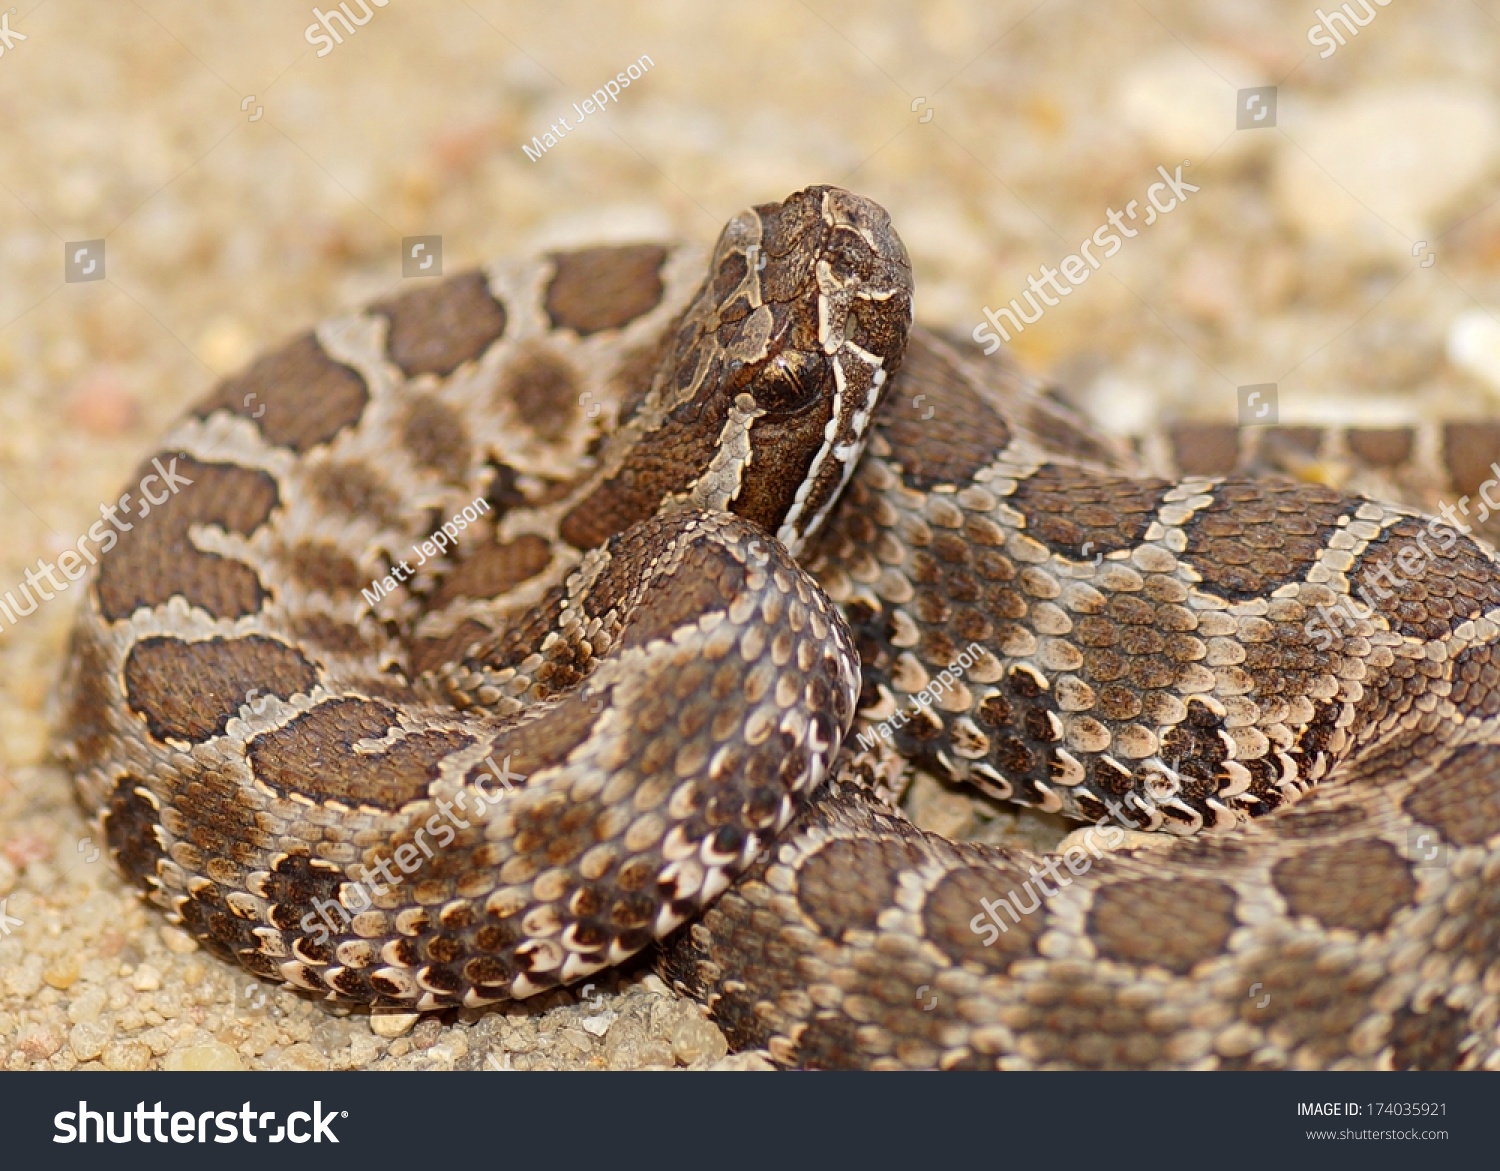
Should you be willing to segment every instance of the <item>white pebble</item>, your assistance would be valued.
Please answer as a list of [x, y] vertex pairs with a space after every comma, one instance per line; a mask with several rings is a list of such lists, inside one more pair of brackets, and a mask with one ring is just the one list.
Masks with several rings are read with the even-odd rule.
[[376, 1035], [387, 1038], [397, 1038], [410, 1031], [421, 1016], [416, 1013], [372, 1013], [370, 1017], [370, 1028]]
[[617, 1013], [609, 1012], [598, 1014], [584, 1018], [579, 1023], [580, 1028], [596, 1037], [603, 1037], [616, 1017]]
[[1448, 359], [1454, 365], [1479, 378], [1496, 391], [1500, 391], [1500, 321], [1495, 313], [1482, 309], [1475, 309], [1464, 312], [1454, 319], [1447, 332], [1446, 345]]

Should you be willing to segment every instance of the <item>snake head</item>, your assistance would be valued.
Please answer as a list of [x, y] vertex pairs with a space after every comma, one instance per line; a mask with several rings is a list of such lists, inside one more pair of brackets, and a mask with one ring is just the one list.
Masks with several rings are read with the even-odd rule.
[[724, 412], [723, 475], [700, 480], [699, 506], [725, 508], [772, 532], [794, 553], [822, 524], [864, 448], [872, 417], [902, 358], [911, 322], [912, 278], [909, 258], [883, 207], [836, 187], [815, 185], [780, 203], [756, 206], [731, 219], [716, 244], [694, 338], [689, 377], [700, 389], [699, 401]]
[[912, 278], [909, 258], [883, 207], [837, 187], [817, 186], [735, 215], [719, 236], [704, 283], [679, 320], [640, 408], [615, 437], [599, 479], [562, 524], [563, 537], [583, 549], [674, 502], [698, 509], [733, 512], [775, 535], [794, 555], [824, 521], [864, 449], [875, 412], [904, 354], [911, 322]]

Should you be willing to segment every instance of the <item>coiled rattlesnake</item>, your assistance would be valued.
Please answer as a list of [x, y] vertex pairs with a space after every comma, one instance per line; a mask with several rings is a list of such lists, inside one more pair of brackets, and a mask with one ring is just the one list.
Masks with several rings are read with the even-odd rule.
[[[435, 282], [319, 327], [220, 385], [154, 457], [182, 489], [126, 521], [92, 579], [67, 668], [63, 751], [123, 870], [210, 947], [255, 973], [338, 999], [422, 1009], [516, 998], [580, 979], [675, 932], [658, 965], [711, 1008], [734, 1042], [807, 1066], [1495, 1067], [1500, 1061], [1500, 576], [1489, 548], [1442, 522], [1316, 486], [1232, 476], [1143, 477], [1129, 454], [999, 364], [911, 322], [910, 264], [882, 209], [836, 188], [813, 188], [732, 219], [708, 263], [692, 248], [642, 245], [554, 254]], [[997, 794], [1097, 823], [1048, 857], [949, 841], [915, 828], [879, 800], [896, 754]]]

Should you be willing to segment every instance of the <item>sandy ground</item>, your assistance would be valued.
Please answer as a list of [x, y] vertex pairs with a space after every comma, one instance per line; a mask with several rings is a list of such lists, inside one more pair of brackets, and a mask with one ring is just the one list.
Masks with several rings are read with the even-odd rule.
[[[742, 4], [392, 1], [323, 55], [304, 38], [312, 5], [287, 2], [19, 0], [0, 35], [0, 593], [80, 537], [172, 416], [264, 345], [397, 285], [401, 237], [441, 233], [447, 269], [552, 243], [681, 234], [707, 241], [734, 210], [814, 182], [843, 183], [887, 205], [916, 262], [919, 318], [968, 331], [1138, 200], [1135, 233], [1014, 341], [1023, 362], [1062, 381], [1112, 427], [1135, 430], [1167, 416], [1234, 419], [1239, 385], [1277, 383], [1281, 421], [1494, 413], [1500, 379], [1500, 1], [1401, 1], [1323, 34], [1312, 3], [765, 0]], [[77, 591], [0, 628], [0, 1051], [6, 1068], [520, 1068], [703, 1065], [724, 1061], [724, 1037], [650, 976], [506, 1010], [424, 1022], [341, 1014], [254, 982], [203, 953], [120, 883], [73, 802], [69, 778], [47, 762], [47, 711]], [[641, 78], [533, 161], [521, 148], [643, 55], [651, 61]], [[988, 817], [929, 790], [927, 814], [948, 829], [994, 833]], [[64, 252], [103, 239], [105, 279], [65, 282]], [[1237, 90], [1277, 86], [1275, 116], [1236, 130]], [[1182, 166], [1176, 203], [1145, 225], [1147, 189]]]

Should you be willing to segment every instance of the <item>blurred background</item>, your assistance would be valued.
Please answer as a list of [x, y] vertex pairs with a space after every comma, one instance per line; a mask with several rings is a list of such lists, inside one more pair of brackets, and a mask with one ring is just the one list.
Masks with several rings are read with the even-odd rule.
[[[822, 181], [848, 186], [887, 206], [915, 261], [918, 319], [968, 333], [1138, 201], [1119, 248], [1094, 247], [1101, 264], [1014, 338], [1014, 353], [1116, 430], [1137, 431], [1167, 419], [1235, 420], [1241, 385], [1276, 384], [1281, 422], [1396, 422], [1497, 413], [1500, 390], [1500, 0], [1275, 0], [993, 0], [560, 3], [535, 0], [327, 1], [19, 0], [0, 20], [0, 590], [80, 538], [172, 417], [265, 346], [399, 284], [403, 236], [441, 235], [445, 270], [560, 243], [681, 235], [708, 243], [735, 210]], [[337, 1015], [231, 972], [139, 903], [102, 859], [60, 770], [46, 765], [47, 710], [78, 591], [0, 628], [0, 1059], [7, 1068], [510, 1068], [704, 1064], [723, 1058], [723, 1036], [647, 976], [493, 1013], [418, 1022]], [[641, 75], [580, 123], [573, 108], [635, 63]]]

